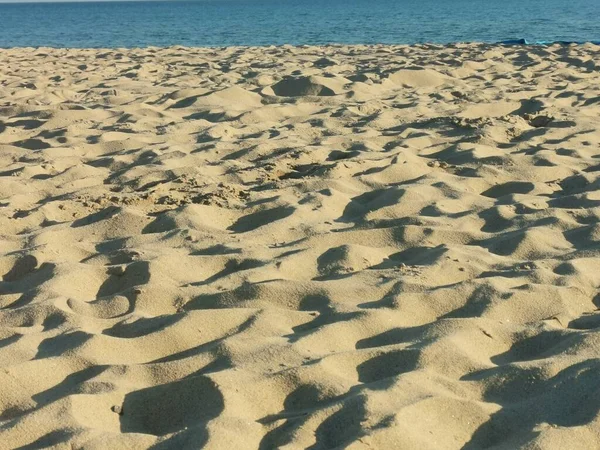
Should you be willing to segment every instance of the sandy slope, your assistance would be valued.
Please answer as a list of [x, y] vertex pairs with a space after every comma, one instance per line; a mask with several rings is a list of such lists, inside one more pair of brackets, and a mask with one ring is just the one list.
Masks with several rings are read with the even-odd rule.
[[134, 448], [315, 449], [600, 448], [600, 295], [600, 48], [592, 46], [533, 48], [456, 45], [416, 46], [106, 50], [17, 49], [0, 51], [0, 447], [126, 449]]

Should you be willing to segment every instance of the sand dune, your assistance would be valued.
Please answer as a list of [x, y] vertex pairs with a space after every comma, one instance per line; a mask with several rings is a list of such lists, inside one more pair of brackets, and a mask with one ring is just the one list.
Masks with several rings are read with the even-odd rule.
[[195, 49], [175, 47], [122, 50], [14, 49], [0, 51], [0, 448], [159, 449], [335, 449], [479, 449], [490, 448], [583, 449], [600, 448], [600, 159], [600, 46], [507, 47], [467, 44], [444, 46], [349, 46]]

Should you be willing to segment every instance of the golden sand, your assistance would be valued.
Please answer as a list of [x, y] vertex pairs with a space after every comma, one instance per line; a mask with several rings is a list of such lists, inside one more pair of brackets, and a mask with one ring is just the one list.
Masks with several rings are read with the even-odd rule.
[[600, 447], [600, 315], [595, 311], [600, 303], [600, 46], [505, 47], [473, 44], [444, 46], [350, 46], [195, 49], [178, 47], [122, 50], [15, 49], [0, 51], [0, 448], [105, 449], [276, 449], [590, 449]]

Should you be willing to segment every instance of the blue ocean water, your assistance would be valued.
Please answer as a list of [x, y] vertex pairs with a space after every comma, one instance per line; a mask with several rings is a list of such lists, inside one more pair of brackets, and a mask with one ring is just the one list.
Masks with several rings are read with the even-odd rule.
[[31, 46], [75, 47], [125, 47], [182, 45], [193, 46], [266, 45], [348, 43], [403, 43], [492, 42], [520, 38], [536, 41], [581, 41], [600, 40], [600, 0], [200, 0], [196, 1], [38, 3], [0, 4], [0, 47]]

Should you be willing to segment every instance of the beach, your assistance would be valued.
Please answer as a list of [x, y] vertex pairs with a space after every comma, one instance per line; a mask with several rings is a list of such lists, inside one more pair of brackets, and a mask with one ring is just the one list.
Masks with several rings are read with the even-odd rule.
[[91, 49], [16, 48], [0, 50], [0, 448], [177, 449], [591, 449], [600, 447], [600, 92], [600, 45], [505, 46], [486, 44], [422, 44], [195, 48]]

